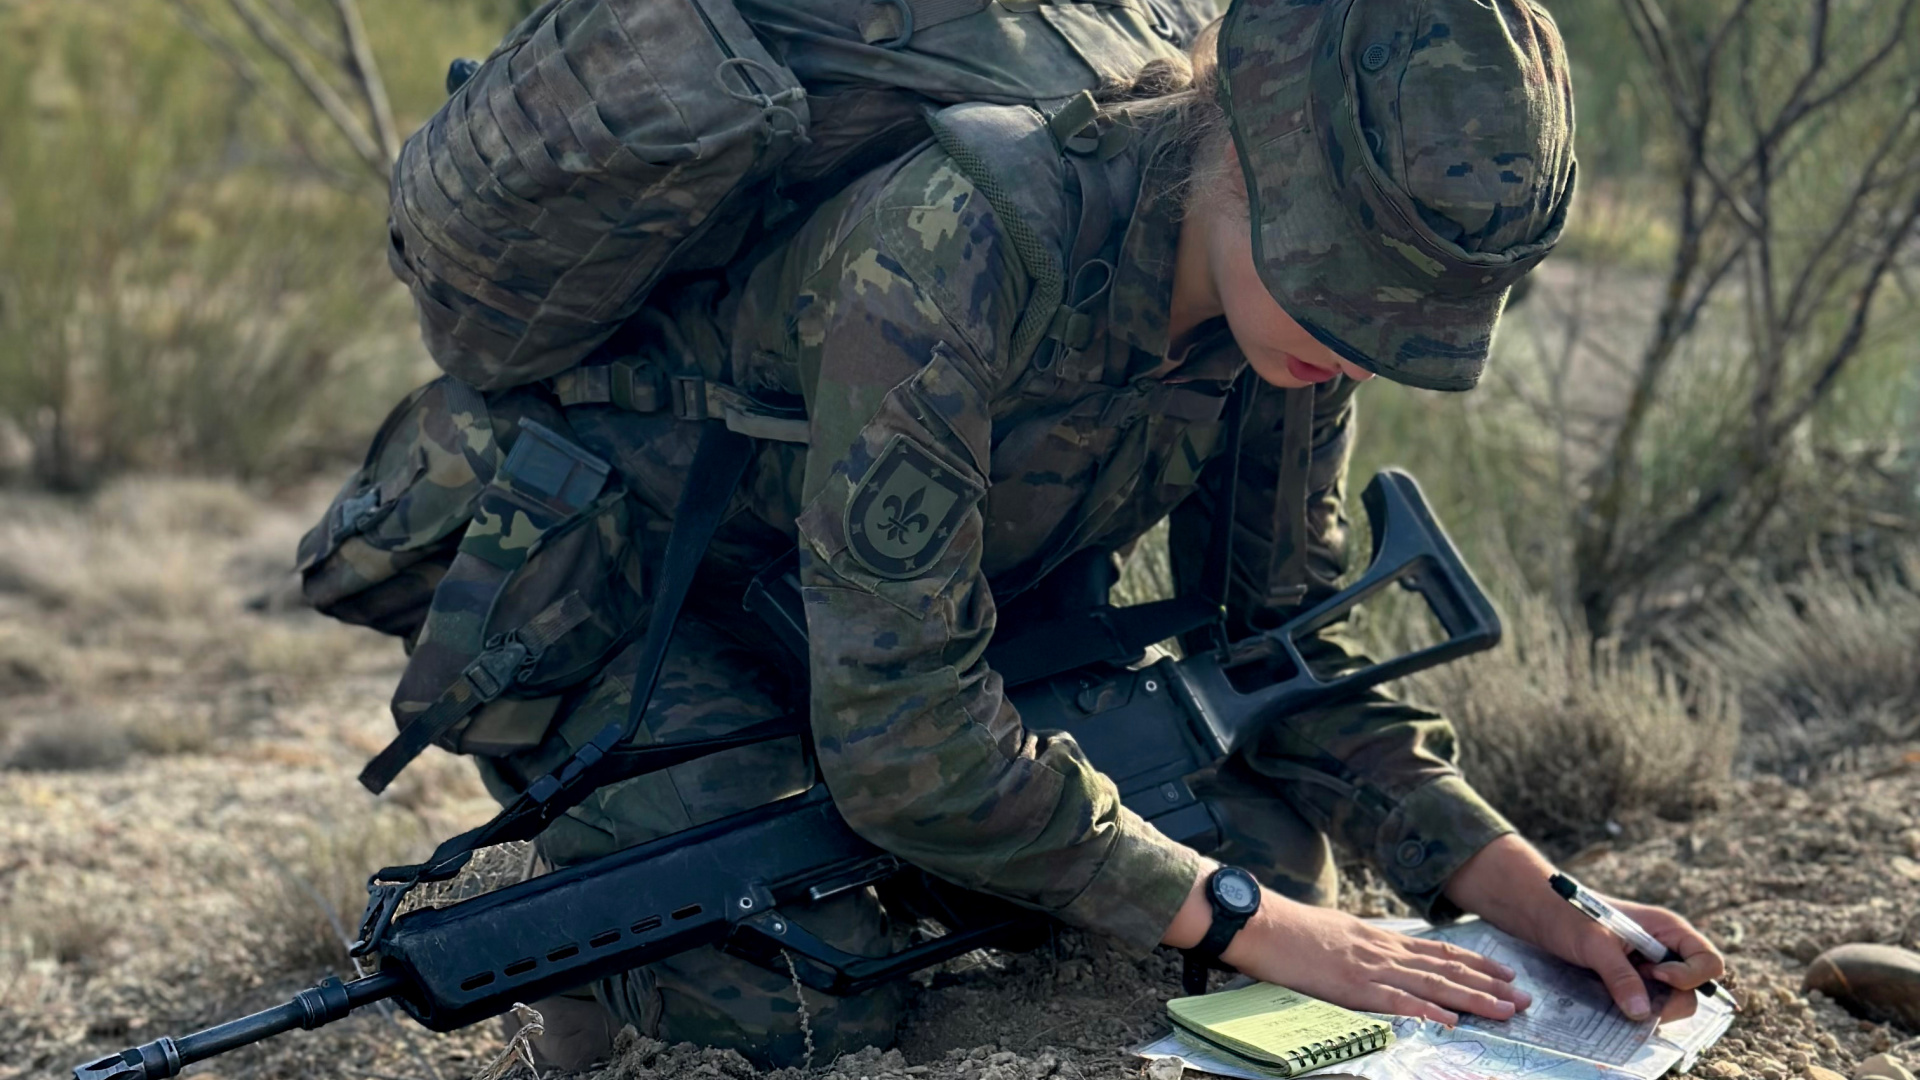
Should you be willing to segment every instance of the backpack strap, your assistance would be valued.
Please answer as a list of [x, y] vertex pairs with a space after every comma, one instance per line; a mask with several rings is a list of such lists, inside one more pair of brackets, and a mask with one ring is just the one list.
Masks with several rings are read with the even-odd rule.
[[965, 177], [984, 195], [1033, 284], [1026, 307], [1014, 331], [1011, 346], [1015, 357], [1030, 357], [1046, 336], [1060, 308], [1067, 284], [1062, 262], [1069, 245], [1061, 223], [1069, 220], [1065, 200], [1065, 166], [1046, 121], [1033, 108], [969, 103], [941, 109], [929, 119], [937, 141]]

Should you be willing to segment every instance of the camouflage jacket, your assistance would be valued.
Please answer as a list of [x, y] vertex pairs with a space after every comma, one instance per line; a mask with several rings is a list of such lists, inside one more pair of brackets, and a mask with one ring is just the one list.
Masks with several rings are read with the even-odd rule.
[[[650, 336], [670, 367], [705, 367], [745, 391], [805, 398], [809, 445], [766, 444], [702, 573], [727, 587], [798, 540], [811, 649], [811, 717], [821, 767], [849, 824], [875, 843], [937, 874], [1150, 949], [1182, 903], [1203, 861], [1129, 812], [1069, 736], [1026, 730], [983, 657], [1002, 602], [1079, 549], [1120, 549], [1171, 513], [1175, 568], [1191, 582], [1211, 516], [1200, 470], [1224, 445], [1223, 402], [1245, 362], [1221, 319], [1171, 343], [1167, 319], [1185, 155], [1146, 129], [1109, 160], [1116, 214], [1102, 288], [1071, 282], [1065, 299], [1086, 317], [1038, 351], [1022, 338], [1040, 288], [1029, 266], [1036, 243], [1065, 262], [1082, 204], [1049, 132], [1029, 109], [961, 106], [985, 122], [974, 150], [996, 176], [1024, 178], [1015, 208], [1000, 190], [1001, 208], [940, 145], [929, 145], [870, 175], [817, 211], [724, 300], [694, 294], [660, 306]], [[1297, 719], [1256, 750], [1265, 771], [1309, 820], [1371, 857], [1405, 898], [1437, 919], [1452, 913], [1439, 892], [1455, 868], [1509, 826], [1457, 774], [1452, 726], [1435, 714], [1378, 696]], [[1269, 389], [1252, 400], [1241, 451], [1232, 617], [1242, 627], [1279, 617], [1264, 601], [1284, 394]], [[1343, 506], [1356, 384], [1341, 379], [1320, 386], [1312, 409], [1309, 600], [1341, 573], [1348, 525]], [[659, 511], [669, 514], [692, 450], [687, 425], [633, 417], [624, 437], [600, 438], [585, 417], [573, 420]], [[1309, 763], [1327, 749], [1374, 791], [1367, 797]], [[725, 355], [728, 371], [697, 359]]]

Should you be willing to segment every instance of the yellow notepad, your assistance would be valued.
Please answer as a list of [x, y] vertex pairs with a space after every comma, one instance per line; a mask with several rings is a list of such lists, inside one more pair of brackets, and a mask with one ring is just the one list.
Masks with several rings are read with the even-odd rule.
[[1387, 1047], [1394, 1039], [1388, 1023], [1271, 984], [1255, 983], [1235, 990], [1169, 1000], [1167, 1009], [1174, 1022], [1200, 1036], [1250, 1059], [1282, 1069], [1287, 1077]]

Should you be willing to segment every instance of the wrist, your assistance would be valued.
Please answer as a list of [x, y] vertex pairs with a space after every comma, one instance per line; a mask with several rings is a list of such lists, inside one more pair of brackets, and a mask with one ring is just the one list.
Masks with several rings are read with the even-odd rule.
[[1536, 943], [1561, 909], [1572, 909], [1552, 891], [1548, 881], [1555, 869], [1531, 844], [1514, 834], [1503, 835], [1486, 844], [1458, 869], [1443, 888], [1447, 898], [1464, 911], [1479, 916], [1503, 931]]
[[1211, 924], [1211, 908], [1206, 896], [1206, 881], [1219, 864], [1211, 860], [1202, 859], [1187, 896], [1163, 935], [1162, 944], [1181, 949], [1193, 948], [1205, 935]]

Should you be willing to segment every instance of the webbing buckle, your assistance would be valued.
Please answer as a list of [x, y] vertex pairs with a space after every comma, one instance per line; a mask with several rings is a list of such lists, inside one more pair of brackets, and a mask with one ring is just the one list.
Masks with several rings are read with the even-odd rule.
[[335, 508], [332, 532], [336, 537], [344, 537], [357, 534], [380, 507], [381, 498], [379, 488], [373, 488], [361, 494], [342, 501]]
[[684, 375], [676, 374], [671, 376], [671, 407], [676, 419], [703, 421], [712, 418], [709, 410], [707, 381], [701, 375]]
[[516, 681], [522, 672], [538, 661], [538, 655], [513, 632], [496, 638], [463, 671], [463, 675], [473, 687], [476, 695], [483, 702], [490, 703]]

